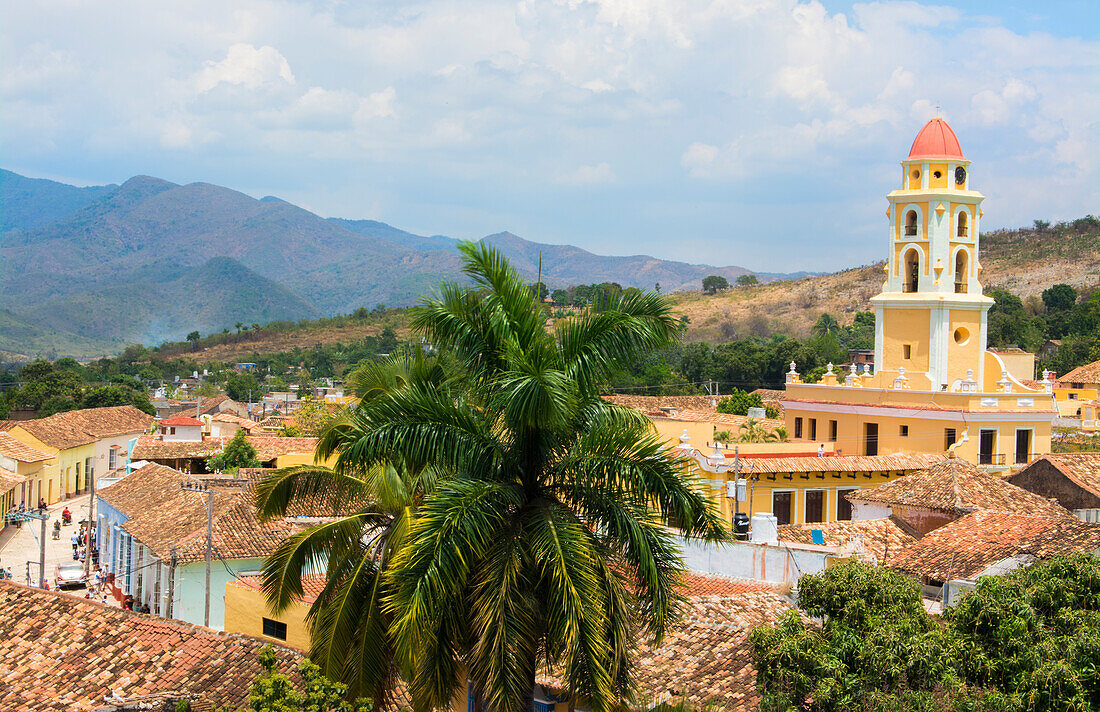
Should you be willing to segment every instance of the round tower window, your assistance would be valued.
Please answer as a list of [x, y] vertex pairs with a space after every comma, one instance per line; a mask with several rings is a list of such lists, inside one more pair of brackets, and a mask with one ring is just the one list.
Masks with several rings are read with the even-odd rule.
[[955, 329], [953, 336], [955, 343], [959, 345], [965, 345], [969, 340], [969, 331], [964, 327], [959, 327]]
[[917, 179], [919, 179], [921, 174], [919, 170], [913, 170], [911, 176], [912, 174], [912, 178]]
[[940, 171], [934, 171], [933, 176], [937, 179], [941, 178], [942, 174]]

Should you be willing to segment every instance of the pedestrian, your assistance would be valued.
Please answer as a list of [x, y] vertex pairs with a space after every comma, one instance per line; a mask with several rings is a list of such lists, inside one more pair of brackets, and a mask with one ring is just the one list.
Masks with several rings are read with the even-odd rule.
[[818, 449], [817, 456], [820, 457], [824, 457], [825, 453], [824, 445], [820, 444]]
[[75, 532], [71, 535], [71, 543], [72, 545], [74, 558], [77, 556], [78, 548], [80, 544], [80, 537], [79, 533]]

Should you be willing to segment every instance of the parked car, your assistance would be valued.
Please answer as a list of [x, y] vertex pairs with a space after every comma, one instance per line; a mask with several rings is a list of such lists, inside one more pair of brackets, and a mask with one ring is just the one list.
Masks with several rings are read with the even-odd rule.
[[55, 576], [56, 589], [62, 589], [68, 587], [80, 587], [86, 584], [83, 564], [76, 562], [67, 562], [58, 564]]

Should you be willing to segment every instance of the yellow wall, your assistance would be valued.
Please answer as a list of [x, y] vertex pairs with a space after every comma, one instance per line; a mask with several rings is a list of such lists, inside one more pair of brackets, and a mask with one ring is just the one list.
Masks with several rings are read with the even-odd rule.
[[[896, 371], [899, 366], [904, 366], [907, 372], [919, 371], [924, 373], [929, 367], [929, 346], [930, 312], [926, 309], [898, 309], [884, 308], [883, 343], [883, 363], [877, 366], [876, 371]], [[906, 343], [911, 346], [911, 359], [903, 359], [903, 347]]]
[[[970, 414], [969, 424], [955, 420], [913, 419], [890, 415], [887, 409], [880, 415], [800, 411], [797, 403], [788, 402], [785, 412], [789, 430], [793, 433], [795, 417], [819, 418], [819, 436], [823, 423], [833, 418], [838, 421], [838, 438], [836, 446], [840, 455], [865, 455], [865, 423], [878, 423], [878, 454], [883, 455], [902, 452], [915, 453], [932, 453], [945, 452], [947, 446], [945, 429], [954, 428], [958, 439], [969, 427], [969, 440], [956, 449], [958, 456], [975, 464], [979, 464], [979, 430], [992, 429], [998, 432], [994, 453], [1004, 456], [1004, 467], [1015, 472], [1024, 465], [1014, 463], [1016, 428], [1029, 428], [1033, 430], [1031, 452], [1039, 454], [1049, 453], [1051, 431], [1049, 422], [1029, 420], [1027, 414], [1020, 414], [1019, 421], [988, 423], [981, 423], [979, 413]], [[909, 429], [906, 436], [900, 435], [903, 424]]]
[[314, 453], [310, 452], [304, 453], [290, 453], [278, 456], [275, 460], [276, 466], [280, 468], [298, 465], [305, 465], [322, 464], [331, 467], [335, 465], [336, 460], [336, 456], [332, 456], [321, 463], [314, 463]]
[[1060, 416], [1073, 418], [1078, 417], [1078, 410], [1082, 408], [1084, 401], [1094, 401], [1100, 399], [1100, 388], [1070, 388], [1054, 387], [1053, 391]]
[[[942, 164], [938, 163], [929, 165], [928, 184], [930, 189], [944, 188], [948, 188], [949, 179], [947, 172], [947, 164]], [[940, 178], [935, 177], [937, 170], [940, 174]], [[951, 182], [953, 182], [953, 178], [950, 178]]]
[[76, 464], [80, 463], [81, 480], [83, 485], [85, 460], [94, 456], [94, 442], [64, 450], [59, 450], [46, 444], [24, 429], [17, 425], [9, 430], [9, 435], [27, 445], [55, 457], [45, 463], [46, 467], [42, 476], [42, 496], [46, 499], [48, 504], [53, 504], [76, 491]]
[[[973, 369], [975, 380], [979, 374], [978, 365], [982, 360], [981, 321], [980, 312], [975, 310], [951, 309], [949, 313], [949, 333], [947, 334], [948, 356], [947, 382], [949, 383], [955, 379], [964, 379], [968, 368]], [[964, 343], [960, 344], [955, 341], [955, 331], [962, 327], [967, 331], [968, 336]]]
[[[306, 616], [309, 606], [303, 603], [294, 603], [283, 613], [276, 615], [269, 610], [262, 592], [234, 585], [231, 581], [225, 586], [224, 627], [225, 632], [237, 632], [289, 645], [308, 652], [311, 640]], [[282, 622], [287, 624], [287, 638], [284, 642], [263, 635], [263, 617]]]

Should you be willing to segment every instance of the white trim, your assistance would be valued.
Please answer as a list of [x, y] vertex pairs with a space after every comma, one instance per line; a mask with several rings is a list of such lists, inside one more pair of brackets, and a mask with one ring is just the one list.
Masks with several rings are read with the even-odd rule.
[[[794, 412], [843, 413], [860, 415], [960, 422], [979, 422], [984, 423], [1029, 421], [1042, 422], [1052, 422], [1057, 416], [1054, 412], [1035, 411], [1007, 413], [972, 410], [968, 411], [945, 411], [886, 406], [872, 406], [856, 404], [835, 404], [811, 403], [789, 400], [780, 401], [784, 408]], [[905, 391], [910, 394], [920, 391]]]

